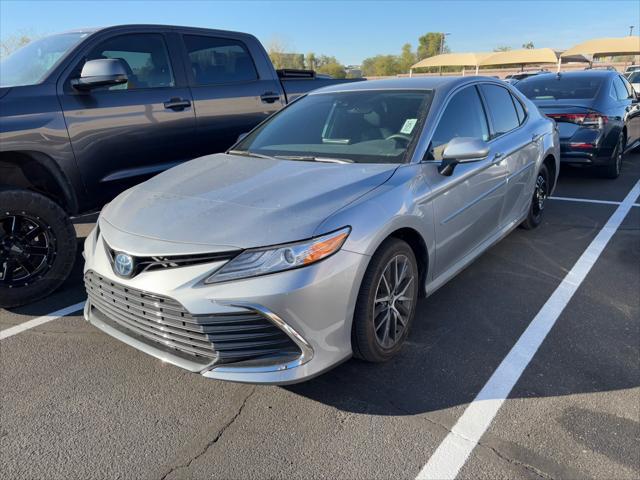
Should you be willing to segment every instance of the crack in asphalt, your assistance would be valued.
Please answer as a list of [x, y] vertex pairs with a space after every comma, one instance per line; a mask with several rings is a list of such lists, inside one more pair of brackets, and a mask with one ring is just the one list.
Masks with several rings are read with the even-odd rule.
[[248, 395], [243, 400], [237, 411], [229, 421], [221, 428], [213, 439], [208, 442], [201, 451], [187, 462], [170, 468], [168, 472], [161, 477], [161, 480], [166, 480], [168, 476], [177, 471], [182, 469], [189, 468], [194, 462], [207, 453], [210, 448], [215, 445], [225, 432], [236, 420], [241, 414], [249, 399], [253, 396], [256, 391], [256, 387], [254, 386]]
[[[516, 459], [512, 458], [501, 452], [496, 448], [481, 441], [478, 441], [477, 444], [482, 447], [492, 452], [501, 459], [515, 465], [520, 466], [539, 477], [548, 480], [553, 480], [552, 476], [537, 468], [531, 465]], [[431, 424], [466, 441], [470, 441], [471, 440], [457, 432], [452, 431], [449, 427], [434, 420], [427, 416], [421, 417]], [[409, 411], [396, 404], [392, 400], [387, 399], [388, 403], [397, 410], [406, 414], [411, 415]]]

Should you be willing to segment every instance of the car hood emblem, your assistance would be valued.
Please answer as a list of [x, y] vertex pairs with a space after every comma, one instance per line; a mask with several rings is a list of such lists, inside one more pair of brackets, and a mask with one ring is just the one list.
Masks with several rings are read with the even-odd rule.
[[132, 276], [134, 269], [134, 262], [133, 257], [125, 253], [119, 252], [115, 254], [113, 267], [116, 274], [121, 277], [129, 278]]

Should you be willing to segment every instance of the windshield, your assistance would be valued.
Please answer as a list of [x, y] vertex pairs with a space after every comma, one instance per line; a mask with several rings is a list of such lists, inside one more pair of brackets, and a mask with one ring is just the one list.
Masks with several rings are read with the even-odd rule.
[[631, 83], [640, 83], [640, 71], [634, 71], [636, 72], [632, 72], [628, 77], [628, 81]]
[[603, 83], [604, 77], [584, 76], [545, 75], [530, 77], [518, 83], [516, 88], [529, 98], [533, 100], [581, 99], [590, 99], [595, 98], [600, 88]]
[[432, 91], [380, 90], [311, 94], [295, 102], [270, 119], [239, 143], [231, 153], [262, 155], [293, 160], [375, 163], [399, 163], [408, 161], [408, 154], [420, 132], [432, 95]]
[[76, 32], [49, 36], [33, 41], [0, 61], [0, 87], [9, 87], [36, 84], [43, 80], [59, 59], [89, 33]]

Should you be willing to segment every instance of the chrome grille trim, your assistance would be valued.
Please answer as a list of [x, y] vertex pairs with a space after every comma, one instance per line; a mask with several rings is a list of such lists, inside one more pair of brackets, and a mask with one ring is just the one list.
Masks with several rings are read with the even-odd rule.
[[281, 355], [289, 357], [302, 354], [296, 343], [280, 328], [259, 312], [248, 310], [238, 313], [206, 315], [192, 315], [179, 303], [171, 298], [145, 292], [125, 286], [103, 277], [92, 271], [85, 273], [85, 285], [91, 307], [97, 309], [110, 321], [122, 329], [128, 330], [149, 342], [159, 344], [196, 357], [210, 365], [215, 365]]

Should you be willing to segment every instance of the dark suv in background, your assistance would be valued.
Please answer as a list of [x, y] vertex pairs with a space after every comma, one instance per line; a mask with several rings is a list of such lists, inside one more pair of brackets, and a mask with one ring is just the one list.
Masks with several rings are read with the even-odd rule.
[[291, 100], [312, 89], [347, 80], [317, 78], [312, 71], [275, 71], [264, 48], [255, 37], [242, 33], [190, 28], [147, 25], [131, 25], [64, 33], [39, 39], [4, 59], [0, 66], [0, 307], [18, 306], [49, 294], [65, 280], [74, 264], [77, 242], [70, 216], [97, 209], [123, 190], [181, 162], [207, 154], [224, 151], [246, 132]]
[[589, 70], [556, 74], [550, 73], [537, 75], [518, 82], [515, 86], [537, 105], [542, 112], [557, 122], [561, 145], [561, 159], [563, 163], [576, 164], [596, 167], [605, 178], [616, 178], [620, 175], [623, 153], [640, 145], [640, 107], [638, 94], [623, 76], [614, 71], [604, 70]]

